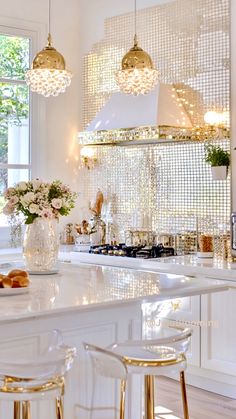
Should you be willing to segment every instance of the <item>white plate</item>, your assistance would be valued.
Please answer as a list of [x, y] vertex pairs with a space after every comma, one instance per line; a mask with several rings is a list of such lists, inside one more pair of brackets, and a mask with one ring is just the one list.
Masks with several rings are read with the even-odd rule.
[[2, 270], [11, 269], [13, 265], [10, 263], [0, 263], [0, 270]]
[[51, 270], [39, 271], [27, 270], [28, 274], [31, 275], [49, 275], [56, 274], [60, 271], [57, 269], [53, 269], [55, 270]]
[[0, 297], [3, 296], [10, 296], [24, 294], [29, 292], [30, 286], [26, 287], [18, 288], [0, 288]]

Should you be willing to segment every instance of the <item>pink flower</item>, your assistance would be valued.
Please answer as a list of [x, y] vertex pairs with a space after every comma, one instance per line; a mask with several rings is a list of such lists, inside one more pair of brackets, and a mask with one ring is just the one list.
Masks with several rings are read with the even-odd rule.
[[58, 198], [54, 198], [53, 200], [52, 198], [52, 206], [56, 209], [60, 209], [62, 206], [62, 200]]
[[8, 204], [6, 204], [3, 209], [3, 213], [6, 215], [11, 215], [14, 211], [14, 207]]
[[57, 210], [53, 208], [52, 212], [53, 210], [53, 218], [59, 218], [59, 214], [60, 215], [58, 210]]
[[19, 200], [17, 196], [13, 196], [9, 199], [9, 203], [7, 203], [11, 206], [13, 206], [17, 203], [18, 203]]
[[43, 218], [45, 219], [49, 219], [53, 218], [53, 213], [51, 209], [46, 208], [42, 210], [39, 215]]
[[4, 198], [8, 198], [11, 194], [15, 193], [15, 189], [11, 187], [12, 188], [7, 188], [4, 192], [3, 194]]

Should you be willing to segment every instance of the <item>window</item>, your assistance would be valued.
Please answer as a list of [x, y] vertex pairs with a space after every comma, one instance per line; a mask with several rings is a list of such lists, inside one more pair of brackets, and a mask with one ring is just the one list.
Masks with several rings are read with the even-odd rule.
[[0, 227], [7, 225], [7, 219], [2, 212], [4, 204], [3, 191], [8, 187], [22, 180], [28, 180], [30, 176], [31, 165], [30, 152], [30, 102], [29, 89], [25, 82], [24, 77], [25, 71], [29, 68], [30, 54], [30, 38], [28, 37], [9, 34], [0, 32]]

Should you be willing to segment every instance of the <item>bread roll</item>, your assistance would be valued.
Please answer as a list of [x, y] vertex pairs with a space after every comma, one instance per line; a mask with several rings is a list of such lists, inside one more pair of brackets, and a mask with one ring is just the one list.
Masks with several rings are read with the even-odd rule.
[[6, 277], [2, 279], [2, 282], [3, 288], [12, 288], [13, 284], [13, 279], [8, 277], [9, 276], [4, 276]]
[[6, 277], [6, 275], [0, 274], [0, 288], [3, 288], [2, 280]]
[[0, 274], [0, 288], [3, 288], [2, 279], [3, 281], [3, 278], [7, 275]]
[[8, 273], [8, 277], [11, 278], [13, 278], [17, 276], [26, 277], [26, 278], [28, 277], [28, 273], [26, 271], [18, 269], [14, 269], [16, 270], [12, 270]]
[[22, 287], [27, 287], [29, 285], [29, 281], [28, 277], [17, 275], [19, 276], [15, 276], [12, 280], [13, 280], [13, 288]]

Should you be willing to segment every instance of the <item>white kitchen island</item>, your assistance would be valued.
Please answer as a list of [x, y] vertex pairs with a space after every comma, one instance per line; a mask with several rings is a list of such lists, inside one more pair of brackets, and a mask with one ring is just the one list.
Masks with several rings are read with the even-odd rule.
[[[44, 338], [44, 333], [56, 328], [61, 330], [66, 343], [78, 348], [78, 357], [68, 377], [65, 400], [65, 419], [89, 419], [92, 408], [94, 412], [93, 419], [112, 419], [118, 411], [117, 394], [117, 387], [111, 380], [98, 378], [92, 404], [93, 374], [82, 347], [82, 342], [90, 342], [102, 346], [106, 346], [116, 341], [141, 338], [142, 332], [142, 303], [155, 302], [188, 296], [198, 295], [227, 290], [230, 282], [214, 279], [185, 277], [148, 271], [84, 264], [61, 264], [57, 275], [43, 275], [31, 276], [32, 284], [28, 293], [21, 295], [0, 297], [0, 357], [9, 351], [16, 357], [19, 350], [36, 355]], [[132, 384], [130, 400], [134, 399], [136, 403], [129, 403], [127, 418], [132, 419], [139, 419], [141, 415], [140, 401], [141, 397], [141, 387], [140, 382], [137, 378]], [[33, 418], [53, 418], [53, 406], [43, 404], [39, 410], [36, 405]], [[5, 419], [12, 418], [9, 405], [1, 404], [0, 416]], [[19, 262], [9, 262], [11, 266], [6, 266], [6, 270], [21, 265], [20, 259]], [[5, 265], [0, 265], [2, 271]]]

